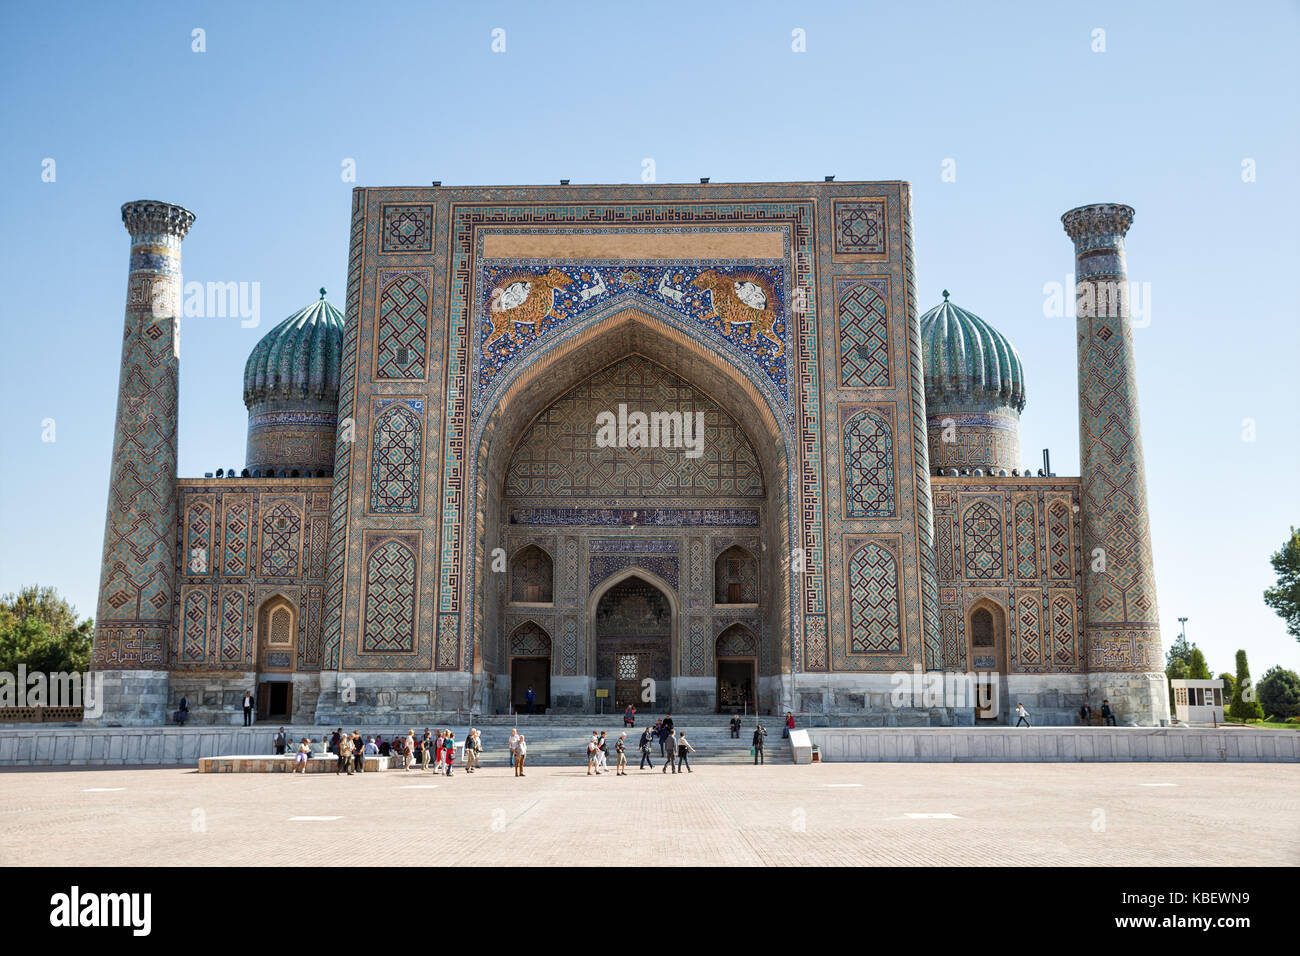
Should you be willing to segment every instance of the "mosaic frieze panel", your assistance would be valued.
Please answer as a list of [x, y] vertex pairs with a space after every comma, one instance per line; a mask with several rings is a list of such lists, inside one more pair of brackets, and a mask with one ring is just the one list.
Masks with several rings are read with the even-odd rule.
[[368, 537], [364, 579], [362, 653], [415, 653], [416, 647], [418, 593], [419, 541], [417, 534], [378, 534]]
[[584, 508], [510, 507], [508, 511], [508, 524], [524, 526], [579, 526], [608, 527], [612, 526], [669, 527], [758, 527], [760, 515], [758, 508]]
[[707, 676], [710, 671], [710, 660], [708, 656], [707, 622], [702, 616], [693, 616], [688, 619], [686, 630], [686, 644], [682, 667], [684, 676]]
[[896, 516], [895, 468], [893, 430], [890, 422], [880, 410], [841, 405], [841, 414], [846, 416], [843, 428], [842, 446], [844, 459], [844, 514], [847, 519], [887, 518]]
[[378, 514], [418, 514], [420, 510], [420, 478], [422, 471], [424, 401], [419, 399], [381, 399], [374, 402], [375, 419], [372, 427], [369, 511]]
[[[756, 453], [738, 423], [699, 390], [647, 359], [634, 355], [591, 376], [540, 414], [516, 447], [506, 471], [505, 494], [511, 497], [673, 497], [761, 497], [765, 491]], [[646, 427], [644, 434], [636, 434], [634, 415], [677, 415], [678, 429]], [[682, 422], [696, 422], [698, 447], [684, 445]], [[597, 427], [603, 415], [617, 416], [617, 426], [608, 429]], [[661, 430], [665, 439], [676, 439], [676, 447], [659, 447]], [[636, 447], [649, 439], [652, 447]]]
[[1063, 501], [1057, 501], [1050, 504], [1047, 511], [1047, 531], [1049, 576], [1055, 580], [1071, 580], [1074, 576], [1074, 557], [1071, 536], [1071, 518], [1069, 505]]
[[644, 301], [658, 311], [668, 311], [681, 316], [708, 338], [723, 342], [769, 380], [785, 407], [789, 405], [790, 364], [788, 355], [790, 323], [785, 303], [784, 270], [780, 264], [738, 266], [695, 261], [678, 263], [605, 261], [586, 264], [560, 263], [539, 268], [535, 263], [485, 260], [480, 279], [482, 320], [477, 337], [474, 415], [482, 413], [498, 381], [531, 355], [558, 338], [581, 314], [603, 308], [620, 299], [633, 306]]
[[884, 543], [867, 542], [853, 552], [848, 563], [849, 630], [848, 649], [850, 654], [869, 654], [880, 653], [901, 654], [903, 646], [901, 629], [899, 577], [897, 559], [892, 549]]
[[890, 357], [887, 295], [888, 279], [851, 279], [836, 277], [835, 288], [839, 343], [839, 383], [842, 388], [882, 388], [891, 385], [891, 361]]
[[1072, 589], [1053, 589], [1048, 592], [1049, 615], [1052, 637], [1051, 641], [1052, 665], [1069, 667], [1074, 665], [1077, 660], [1076, 636], [1077, 632], [1077, 608], [1078, 594]]
[[426, 360], [429, 294], [423, 274], [403, 273], [384, 277], [385, 284], [380, 295], [374, 354], [374, 379], [379, 380], [423, 379], [426, 373]]
[[611, 556], [593, 556], [589, 558], [588, 579], [588, 589], [593, 592], [601, 582], [618, 572], [628, 568], [639, 568], [653, 573], [666, 582], [676, 591], [679, 586], [679, 558], [675, 556], [653, 555], [613, 555]]
[[565, 616], [562, 626], [561, 643], [561, 673], [566, 676], [577, 676], [580, 672], [579, 668], [582, 657], [582, 651], [584, 627], [581, 619], [575, 615]]

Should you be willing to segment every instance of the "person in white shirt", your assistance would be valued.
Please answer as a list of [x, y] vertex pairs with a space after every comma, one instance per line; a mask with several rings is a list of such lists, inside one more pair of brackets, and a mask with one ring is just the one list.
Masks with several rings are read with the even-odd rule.
[[516, 750], [515, 765], [515, 776], [525, 776], [524, 769], [527, 749], [525, 737], [521, 734], [518, 738]]
[[1018, 728], [1022, 723], [1027, 727], [1031, 725], [1028, 719], [1029, 716], [1022, 703], [1018, 703], [1016, 710], [1019, 719], [1016, 725]]
[[509, 758], [512, 766], [516, 765], [518, 753], [518, 743], [520, 739], [520, 735], [517, 728], [512, 728], [511, 735], [509, 739]]

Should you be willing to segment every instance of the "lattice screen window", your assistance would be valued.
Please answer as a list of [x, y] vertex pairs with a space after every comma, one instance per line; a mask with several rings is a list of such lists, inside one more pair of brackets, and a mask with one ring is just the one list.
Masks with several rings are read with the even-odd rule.
[[284, 646], [291, 643], [291, 615], [288, 609], [282, 607], [275, 610], [271, 616], [271, 625], [268, 640], [268, 644]]
[[636, 655], [630, 654], [619, 655], [617, 672], [619, 680], [635, 680], [637, 676], [637, 660]]

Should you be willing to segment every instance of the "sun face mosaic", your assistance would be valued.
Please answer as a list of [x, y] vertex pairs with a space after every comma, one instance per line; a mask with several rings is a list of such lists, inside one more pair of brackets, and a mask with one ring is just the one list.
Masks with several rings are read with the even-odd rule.
[[608, 261], [540, 265], [536, 262], [496, 260], [483, 263], [479, 281], [480, 323], [476, 335], [474, 413], [482, 412], [495, 384], [507, 372], [570, 331], [580, 316], [623, 299], [630, 306], [646, 302], [660, 311], [668, 310], [709, 331], [734, 359], [769, 378], [792, 419], [790, 388], [790, 324], [782, 265], [723, 262]]

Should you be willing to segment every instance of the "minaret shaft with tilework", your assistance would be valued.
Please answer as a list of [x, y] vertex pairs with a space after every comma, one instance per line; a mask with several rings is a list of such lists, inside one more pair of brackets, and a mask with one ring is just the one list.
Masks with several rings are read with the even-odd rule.
[[104, 719], [123, 723], [156, 722], [165, 707], [175, 585], [179, 332], [181, 300], [181, 244], [195, 216], [177, 205], [138, 200], [122, 206], [122, 219], [131, 237], [129, 273], [111, 471], [92, 662], [92, 669], [107, 673]]
[[[1084, 642], [1091, 674], [1146, 674], [1163, 687], [1163, 670], [1146, 489], [1124, 243], [1135, 210], [1122, 204], [1096, 204], [1073, 209], [1061, 216], [1064, 228], [1076, 246], [1077, 329], [1084, 593]], [[1150, 702], [1152, 719], [1168, 711], [1164, 692]]]

